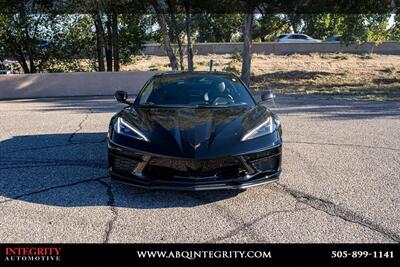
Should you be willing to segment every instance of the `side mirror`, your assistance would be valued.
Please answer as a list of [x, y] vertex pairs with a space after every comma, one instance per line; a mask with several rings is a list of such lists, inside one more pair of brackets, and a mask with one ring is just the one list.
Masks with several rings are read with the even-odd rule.
[[115, 95], [115, 98], [118, 102], [126, 104], [132, 104], [127, 100], [128, 98], [128, 93], [126, 91], [122, 91], [118, 90], [120, 91], [116, 91], [114, 97]]
[[274, 100], [275, 96], [271, 91], [266, 91], [268, 92], [263, 92], [261, 95], [261, 102], [265, 102]]

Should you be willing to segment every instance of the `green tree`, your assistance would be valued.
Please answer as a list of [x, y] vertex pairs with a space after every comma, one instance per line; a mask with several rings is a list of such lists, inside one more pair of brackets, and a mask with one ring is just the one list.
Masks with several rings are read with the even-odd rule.
[[353, 43], [355, 42], [359, 44], [366, 42], [373, 42], [378, 44], [389, 39], [388, 22], [391, 14], [336, 14], [324, 13], [322, 14], [301, 14], [302, 26], [300, 31], [313, 37], [319, 39], [325, 39], [329, 36], [334, 35], [342, 35], [344, 43]]
[[289, 32], [290, 26], [289, 22], [285, 18], [283, 15], [273, 14], [265, 14], [254, 20], [253, 33], [253, 39], [259, 39], [263, 42], [268, 41], [273, 41], [279, 35], [283, 33]]
[[[52, 41], [57, 44], [57, 49], [54, 51], [49, 60], [49, 64], [45, 71], [54, 72], [65, 72], [72, 71], [76, 72], [80, 71], [97, 70], [96, 61], [96, 47], [95, 42], [96, 35], [92, 28], [93, 24], [92, 16], [82, 14], [66, 15], [58, 16], [57, 32], [53, 32]], [[82, 63], [82, 59], [88, 60], [88, 66], [84, 66]]]
[[366, 17], [367, 32], [367, 36], [366, 40], [370, 42], [374, 42], [377, 44], [379, 44], [389, 39], [390, 35], [388, 30], [390, 14], [373, 14]]
[[[90, 35], [90, 28], [83, 29], [80, 21], [76, 21], [71, 15], [53, 15], [45, 13], [28, 14], [24, 6], [20, 6], [18, 13], [4, 13], [0, 14], [0, 46], [5, 57], [14, 59], [18, 61], [24, 73], [31, 73], [47, 71], [66, 70], [78, 70], [79, 57], [84, 55], [91, 50], [87, 42], [82, 42], [81, 36], [85, 36], [85, 41]], [[80, 32], [84, 29], [84, 33]]]
[[54, 42], [48, 42], [51, 33], [50, 29], [53, 25], [53, 23], [49, 16], [42, 14], [37, 14], [33, 15], [28, 13], [25, 5], [21, 4], [18, 7], [18, 13], [0, 13], [0, 46], [2, 50], [1, 54], [5, 57], [10, 57], [18, 61], [25, 73], [32, 73], [42, 71], [45, 67], [56, 47]]
[[143, 41], [145, 38], [145, 32], [147, 25], [143, 23], [143, 15], [139, 14], [121, 14], [119, 21], [119, 54], [122, 65], [128, 63], [132, 61], [132, 55], [137, 54], [143, 47]]
[[302, 32], [311, 36], [317, 39], [325, 39], [332, 35], [343, 35], [343, 30], [345, 26], [344, 23], [344, 16], [340, 14], [331, 14], [307, 14], [302, 16], [303, 22], [303, 27]]
[[197, 36], [196, 41], [201, 42], [231, 42], [234, 35], [241, 31], [244, 15], [242, 14], [214, 14], [205, 12], [193, 14], [193, 23], [198, 32]]

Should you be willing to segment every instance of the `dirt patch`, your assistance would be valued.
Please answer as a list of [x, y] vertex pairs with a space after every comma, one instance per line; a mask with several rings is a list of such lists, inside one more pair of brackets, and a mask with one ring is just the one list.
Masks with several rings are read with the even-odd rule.
[[[295, 94], [319, 94], [356, 99], [377, 100], [400, 100], [400, 56], [392, 55], [380, 55], [326, 54], [313, 53], [308, 55], [301, 55], [297, 54], [285, 56], [277, 55], [254, 54], [252, 61], [252, 73], [251, 86], [255, 91], [269, 89], [278, 93]], [[230, 54], [222, 55], [211, 54], [206, 56], [200, 55], [194, 57], [195, 65], [195, 70], [209, 70], [208, 62], [212, 59], [214, 63], [214, 69], [218, 71], [227, 70], [234, 72], [240, 72], [241, 66], [240, 60], [235, 60]], [[135, 58], [135, 63], [121, 67], [123, 71], [136, 70], [144, 71], [149, 70], [170, 71], [168, 58], [156, 56], [141, 56]]]

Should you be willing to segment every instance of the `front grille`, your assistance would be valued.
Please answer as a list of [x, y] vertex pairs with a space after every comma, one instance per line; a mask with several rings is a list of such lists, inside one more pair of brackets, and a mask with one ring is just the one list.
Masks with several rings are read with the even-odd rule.
[[124, 158], [116, 156], [114, 156], [111, 160], [111, 165], [113, 170], [118, 172], [122, 172], [129, 173], [133, 171], [137, 166], [140, 162], [132, 159]]
[[209, 177], [214, 176], [224, 178], [230, 178], [239, 176], [240, 174], [244, 172], [244, 168], [239, 160], [235, 158], [226, 158], [202, 160], [188, 159], [179, 159], [157, 158], [152, 158], [147, 165], [144, 171], [145, 175], [159, 179], [162, 178], [167, 178], [179, 176], [180, 177]]

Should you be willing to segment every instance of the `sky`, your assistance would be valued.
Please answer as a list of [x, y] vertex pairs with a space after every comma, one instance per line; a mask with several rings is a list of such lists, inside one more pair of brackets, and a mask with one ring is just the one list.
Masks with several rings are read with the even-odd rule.
[[392, 27], [394, 24], [394, 22], [395, 14], [392, 14], [389, 20], [389, 24], [388, 28]]

